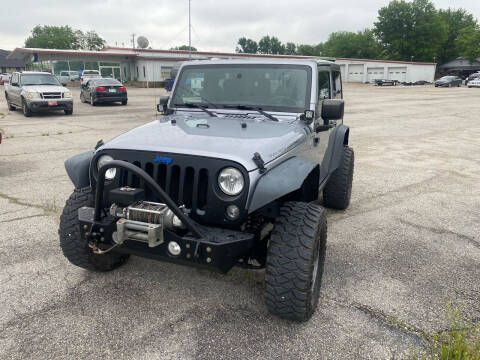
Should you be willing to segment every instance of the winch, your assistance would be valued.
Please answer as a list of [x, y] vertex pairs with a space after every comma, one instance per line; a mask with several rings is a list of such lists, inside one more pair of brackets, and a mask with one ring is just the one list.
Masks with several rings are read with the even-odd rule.
[[126, 239], [148, 242], [149, 247], [154, 247], [163, 243], [163, 229], [176, 230], [185, 229], [185, 226], [179, 218], [168, 208], [166, 204], [146, 201], [139, 201], [128, 206], [123, 207], [114, 203], [110, 208], [110, 215], [119, 219], [116, 223], [117, 231], [113, 235], [113, 240], [118, 244], [122, 244]]

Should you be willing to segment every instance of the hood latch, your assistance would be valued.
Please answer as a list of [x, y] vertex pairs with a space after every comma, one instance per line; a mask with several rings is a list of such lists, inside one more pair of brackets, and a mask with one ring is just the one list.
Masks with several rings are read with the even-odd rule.
[[252, 159], [258, 167], [259, 169], [259, 171], [262, 175], [266, 170], [266, 169], [264, 165], [265, 163], [261, 156], [258, 152], [255, 152], [253, 157]]

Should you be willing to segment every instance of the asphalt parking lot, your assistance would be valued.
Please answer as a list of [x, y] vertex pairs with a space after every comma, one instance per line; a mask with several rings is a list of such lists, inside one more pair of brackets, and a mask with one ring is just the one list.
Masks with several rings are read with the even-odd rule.
[[25, 118], [20, 111], [8, 112], [3, 93], [0, 97], [0, 130], [4, 134], [0, 150], [0, 359], [405, 359], [411, 350], [428, 346], [425, 333], [444, 330], [448, 325], [443, 316], [448, 300], [462, 307], [462, 314], [480, 322], [480, 100], [480, 89], [455, 88], [437, 89], [432, 86], [404, 87], [379, 87], [347, 84], [345, 90], [346, 108], [345, 123], [351, 127], [350, 140], [356, 159], [352, 203], [347, 211], [330, 211], [326, 266], [319, 309], [308, 323], [298, 325], [269, 316], [263, 301], [263, 273], [236, 269], [225, 276], [202, 270], [135, 257], [117, 271], [106, 273], [91, 273], [70, 265], [61, 253], [57, 233], [59, 213], [73, 188], [63, 168], [63, 161], [70, 156], [93, 148], [99, 139], [109, 140], [116, 135], [153, 119], [160, 89], [129, 89], [129, 105], [91, 107], [78, 101], [79, 91], [74, 89], [74, 114], [52, 113]]

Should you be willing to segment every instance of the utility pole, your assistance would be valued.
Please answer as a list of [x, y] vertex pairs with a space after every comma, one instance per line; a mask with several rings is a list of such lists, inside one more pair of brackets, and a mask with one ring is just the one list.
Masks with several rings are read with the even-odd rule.
[[131, 36], [132, 36], [132, 47], [134, 50], [135, 46], [135, 35], [133, 32]]
[[188, 9], [189, 15], [189, 60], [191, 60], [191, 0], [188, 0], [189, 4], [189, 11]]

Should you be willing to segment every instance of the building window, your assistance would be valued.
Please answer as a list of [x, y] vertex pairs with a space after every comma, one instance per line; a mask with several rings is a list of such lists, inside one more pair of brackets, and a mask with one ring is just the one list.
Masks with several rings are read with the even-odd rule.
[[172, 67], [162, 66], [161, 69], [161, 76], [163, 80], [170, 78], [171, 78], [171, 73]]
[[144, 80], [146, 77], [146, 73], [145, 66], [143, 66], [143, 74]]

